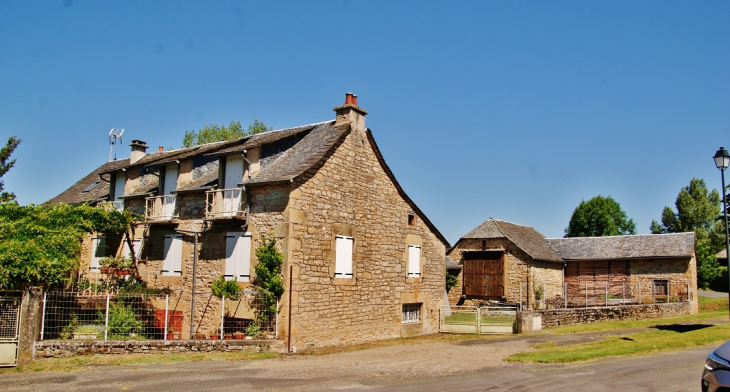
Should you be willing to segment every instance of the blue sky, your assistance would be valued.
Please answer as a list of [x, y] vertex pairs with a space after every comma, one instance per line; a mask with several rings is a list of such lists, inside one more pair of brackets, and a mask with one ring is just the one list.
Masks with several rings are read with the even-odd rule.
[[256, 117], [276, 129], [334, 119], [333, 106], [341, 105], [348, 90], [358, 95], [360, 106], [369, 111], [366, 122], [403, 188], [451, 242], [490, 217], [533, 226], [548, 237], [561, 237], [576, 205], [598, 194], [613, 196], [636, 222], [639, 233], [648, 233], [651, 220], [660, 218], [662, 207], [674, 204], [678, 191], [694, 177], [704, 178], [711, 188], [720, 188], [720, 176], [711, 158], [719, 146], [730, 147], [730, 2], [632, 1], [594, 2], [580, 1], [376, 2], [112, 1], [59, 0], [31, 2], [0, 2], [0, 142], [15, 134], [24, 140], [15, 152], [16, 166], [3, 177], [6, 188], [15, 192], [21, 204], [45, 202], [106, 161], [109, 153], [108, 133], [111, 128], [124, 128], [124, 145], [115, 147], [118, 158], [128, 157], [130, 139], [144, 139], [150, 146], [179, 147], [184, 131], [237, 120], [249, 125]]

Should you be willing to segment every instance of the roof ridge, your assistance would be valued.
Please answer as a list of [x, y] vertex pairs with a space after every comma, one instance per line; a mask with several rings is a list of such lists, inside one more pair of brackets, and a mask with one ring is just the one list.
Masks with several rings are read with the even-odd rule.
[[579, 237], [562, 237], [544, 238], [550, 240], [561, 239], [559, 240], [578, 239], [590, 239], [613, 238], [621, 238], [640, 237], [656, 236], [681, 235], [694, 234], [694, 232], [690, 231], [688, 232], [666, 233], [662, 233], [638, 234], [617, 235], [607, 236], [601, 236]]

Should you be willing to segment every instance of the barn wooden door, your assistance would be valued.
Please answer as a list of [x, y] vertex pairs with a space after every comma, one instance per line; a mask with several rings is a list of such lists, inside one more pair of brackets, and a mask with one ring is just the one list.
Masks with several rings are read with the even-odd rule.
[[504, 274], [503, 263], [500, 256], [500, 259], [486, 260], [481, 259], [475, 260], [464, 260], [463, 279], [464, 294], [468, 296], [485, 297], [504, 297]]

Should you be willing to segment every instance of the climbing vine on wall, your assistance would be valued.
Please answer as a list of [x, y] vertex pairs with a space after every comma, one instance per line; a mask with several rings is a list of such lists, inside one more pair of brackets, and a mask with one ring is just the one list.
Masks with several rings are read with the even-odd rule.
[[80, 256], [82, 240], [85, 234], [94, 232], [119, 233], [129, 231], [134, 217], [130, 212], [121, 212], [83, 205], [73, 206], [65, 204], [51, 205], [34, 205], [22, 206], [12, 203], [0, 204], [0, 289], [19, 288], [26, 285], [35, 285], [58, 286], [67, 283], [81, 263]]
[[283, 259], [283, 255], [276, 249], [276, 239], [267, 239], [262, 237], [262, 242], [256, 251], [256, 255], [258, 259], [258, 263], [255, 267], [256, 279], [255, 283], [261, 289], [266, 292], [264, 303], [269, 315], [275, 314], [277, 310], [276, 308], [277, 300], [284, 292], [283, 284], [283, 280], [281, 276], [281, 266]]

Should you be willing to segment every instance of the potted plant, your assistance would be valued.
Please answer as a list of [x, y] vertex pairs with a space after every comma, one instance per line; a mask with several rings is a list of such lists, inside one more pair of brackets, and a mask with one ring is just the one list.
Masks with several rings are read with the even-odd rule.
[[219, 339], [219, 335], [221, 334], [217, 333], [214, 333], [209, 335], [210, 340], [217, 340]]
[[258, 323], [254, 322], [255, 323], [252, 323], [247, 326], [245, 331], [246, 335], [246, 339], [254, 339], [261, 334], [261, 329]]
[[242, 340], [245, 338], [245, 334], [244, 333], [240, 331], [237, 331], [233, 333], [233, 339], [238, 340]]

